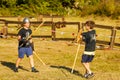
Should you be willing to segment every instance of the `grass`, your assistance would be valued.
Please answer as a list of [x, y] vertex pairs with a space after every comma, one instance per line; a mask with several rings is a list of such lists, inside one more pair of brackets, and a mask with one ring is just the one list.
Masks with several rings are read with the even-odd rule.
[[[84, 68], [80, 62], [81, 60], [81, 56], [83, 52], [84, 48], [84, 45], [81, 45], [81, 46], [78, 58], [76, 63], [74, 75], [70, 73], [73, 63], [78, 45], [75, 44], [70, 41], [52, 41], [51, 39], [47, 38], [33, 38], [35, 44], [35, 48], [36, 52], [39, 56], [46, 64], [46, 66], [44, 66], [34, 55], [35, 67], [41, 72], [37, 73], [34, 73], [30, 72], [30, 70], [29, 59], [25, 57], [21, 63], [20, 62], [20, 66], [19, 73], [16, 73], [13, 71], [17, 57], [17, 50], [18, 42], [16, 37], [12, 38], [9, 37], [8, 39], [0, 39], [1, 43], [0, 50], [0, 80], [87, 80], [81, 77], [83, 75], [85, 71]], [[113, 50], [96, 50], [96, 55], [92, 63], [91, 64], [91, 68], [95, 74], [95, 76], [90, 80], [120, 80], [120, 55], [119, 50], [115, 50], [117, 49]], [[58, 38], [65, 38], [69, 36], [70, 38], [74, 38], [76, 34], [77, 34], [77, 26], [73, 26], [75, 25], [71, 26], [68, 26], [64, 28], [58, 29], [57, 30], [56, 34]], [[110, 30], [100, 29], [96, 29], [98, 35], [97, 39], [108, 41], [110, 40], [109, 36], [111, 35]], [[116, 23], [112, 20], [107, 19], [109, 18], [94, 18], [94, 19], [97, 24], [113, 25]], [[49, 27], [40, 27], [38, 31], [33, 33], [35, 35], [51, 35], [51, 28]], [[84, 18], [67, 17], [66, 21], [80, 21], [84, 22], [93, 18], [89, 17], [82, 19]], [[16, 33], [18, 32], [16, 27], [9, 27], [8, 30], [8, 32], [12, 33]], [[117, 32], [117, 36], [119, 37], [120, 34], [118, 30]], [[119, 40], [117, 37], [116, 42], [120, 43], [119, 42]], [[33, 29], [34, 31], [34, 27], [30, 27]], [[71, 35], [74, 33], [75, 35]]]
[[[42, 63], [34, 56], [35, 65], [36, 67], [40, 72], [38, 73], [34, 73], [30, 72], [29, 60], [25, 57], [22, 62], [21, 62], [19, 71], [18, 73], [14, 73], [13, 70], [17, 57], [17, 39], [13, 39], [11, 38], [4, 40], [5, 39], [0, 39], [1, 43], [2, 41], [0, 48], [1, 53], [0, 54], [1, 58], [0, 59], [0, 80], [86, 80], [80, 76], [83, 75], [85, 70], [80, 62], [84, 46], [82, 45], [80, 49], [79, 55], [76, 63], [75, 70], [76, 70], [74, 74], [72, 74], [70, 73], [73, 63], [77, 47], [77, 45], [74, 45], [72, 42], [70, 47], [68, 44], [70, 44], [70, 42], [64, 41], [52, 41], [49, 39], [44, 40], [40, 39], [34, 38], [35, 45], [35, 49], [40, 58], [45, 62], [47, 66], [42, 65]], [[96, 53], [96, 55], [92, 63], [91, 64], [91, 68], [95, 74], [95, 77], [92, 78], [92, 80], [119, 80], [120, 78], [120, 63], [119, 65], [120, 59], [120, 55], [119, 51], [115, 50], [97, 50]]]

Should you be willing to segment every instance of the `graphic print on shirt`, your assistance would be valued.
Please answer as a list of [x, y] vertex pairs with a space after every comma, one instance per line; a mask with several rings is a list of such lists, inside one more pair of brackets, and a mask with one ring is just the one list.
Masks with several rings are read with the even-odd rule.
[[95, 34], [90, 34], [90, 42], [95, 41], [96, 41], [96, 37]]
[[26, 38], [28, 38], [30, 34], [27, 30], [26, 34]]
[[[26, 39], [28, 39], [30, 35], [31, 34], [27, 31], [25, 35], [26, 35]], [[30, 45], [30, 44], [29, 40], [26, 44], [26, 46]]]

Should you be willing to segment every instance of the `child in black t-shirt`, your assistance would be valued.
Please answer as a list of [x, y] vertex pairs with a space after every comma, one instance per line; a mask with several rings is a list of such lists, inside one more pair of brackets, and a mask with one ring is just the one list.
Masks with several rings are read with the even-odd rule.
[[35, 69], [34, 66], [33, 54], [34, 48], [32, 45], [33, 45], [32, 38], [31, 39], [32, 30], [28, 27], [30, 26], [30, 22], [28, 18], [24, 18], [23, 23], [23, 28], [19, 30], [18, 35], [19, 46], [18, 47], [18, 58], [16, 62], [15, 70], [13, 71], [18, 72], [18, 70], [19, 64], [24, 57], [25, 53], [28, 58], [29, 56], [31, 68], [32, 73], [33, 72], [37, 72], [39, 71]]
[[93, 30], [93, 28], [95, 24], [93, 21], [86, 21], [85, 26], [85, 27], [87, 31], [87, 32], [82, 33], [80, 37], [82, 38], [85, 43], [85, 48], [84, 52], [82, 56], [82, 60], [81, 61], [86, 70], [85, 74], [84, 75], [85, 78], [89, 78], [93, 76], [94, 75], [90, 68], [90, 67], [89, 63], [92, 62], [93, 59], [95, 54], [96, 40], [96, 32], [97, 31]]

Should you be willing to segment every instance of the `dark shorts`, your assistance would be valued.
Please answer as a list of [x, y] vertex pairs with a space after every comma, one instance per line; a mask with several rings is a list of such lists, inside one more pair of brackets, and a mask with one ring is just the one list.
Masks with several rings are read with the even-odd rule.
[[91, 62], [93, 60], [94, 56], [95, 55], [89, 55], [83, 54], [82, 57], [81, 63], [82, 61], [82, 63]]
[[24, 54], [26, 54], [27, 58], [28, 57], [33, 54], [31, 53], [33, 52], [31, 47], [20, 47], [22, 48], [18, 49], [18, 57], [20, 58], [24, 58]]

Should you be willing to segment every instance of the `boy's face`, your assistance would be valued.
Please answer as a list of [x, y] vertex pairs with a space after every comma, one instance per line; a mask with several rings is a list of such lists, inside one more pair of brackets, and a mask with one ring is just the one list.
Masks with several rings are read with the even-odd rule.
[[26, 23], [23, 25], [27, 28], [31, 27], [30, 26], [30, 23]]
[[90, 26], [85, 25], [85, 28], [88, 32], [90, 30]]

